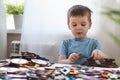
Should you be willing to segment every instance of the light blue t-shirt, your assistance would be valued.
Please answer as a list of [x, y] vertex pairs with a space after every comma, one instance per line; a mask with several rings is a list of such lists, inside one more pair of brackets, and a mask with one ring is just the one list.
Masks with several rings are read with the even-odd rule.
[[99, 44], [98, 40], [91, 38], [79, 39], [71, 38], [73, 39], [69, 39], [63, 40], [62, 45], [61, 43], [59, 54], [64, 54], [68, 57], [67, 58], [69, 57], [71, 53], [79, 53], [77, 54], [82, 53], [83, 54], [82, 57], [81, 57], [74, 63], [76, 64], [80, 64], [86, 61], [87, 59], [87, 57], [88, 59], [90, 55], [91, 56], [93, 50], [98, 49], [98, 50], [102, 50], [100, 43]]

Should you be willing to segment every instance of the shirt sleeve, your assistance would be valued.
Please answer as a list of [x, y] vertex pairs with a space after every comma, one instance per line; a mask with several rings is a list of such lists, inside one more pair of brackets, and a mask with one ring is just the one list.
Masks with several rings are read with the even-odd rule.
[[67, 42], [66, 40], [63, 40], [60, 46], [59, 54], [65, 54], [65, 56], [68, 52], [67, 47], [68, 47]]
[[100, 50], [104, 50], [103, 49], [99, 41], [97, 39], [96, 42], [96, 49]]

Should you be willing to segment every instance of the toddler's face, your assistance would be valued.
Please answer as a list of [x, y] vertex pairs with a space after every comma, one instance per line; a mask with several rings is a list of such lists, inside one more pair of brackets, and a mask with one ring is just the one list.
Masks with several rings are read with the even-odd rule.
[[81, 39], [86, 38], [86, 35], [91, 26], [91, 22], [88, 20], [88, 16], [87, 15], [85, 16], [71, 16], [69, 21], [68, 26], [75, 38], [83, 38]]

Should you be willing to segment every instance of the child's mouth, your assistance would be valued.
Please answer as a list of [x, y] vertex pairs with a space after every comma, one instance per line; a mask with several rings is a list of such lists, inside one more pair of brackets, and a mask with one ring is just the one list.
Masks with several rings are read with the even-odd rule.
[[76, 34], [81, 35], [82, 35], [82, 32], [79, 32]]

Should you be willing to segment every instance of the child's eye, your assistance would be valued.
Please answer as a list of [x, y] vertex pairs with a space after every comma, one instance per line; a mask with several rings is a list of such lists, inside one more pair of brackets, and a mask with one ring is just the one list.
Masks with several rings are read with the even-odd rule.
[[86, 26], [85, 22], [84, 24], [81, 24], [81, 26]]
[[74, 27], [78, 25], [76, 24], [71, 25], [74, 26]]

